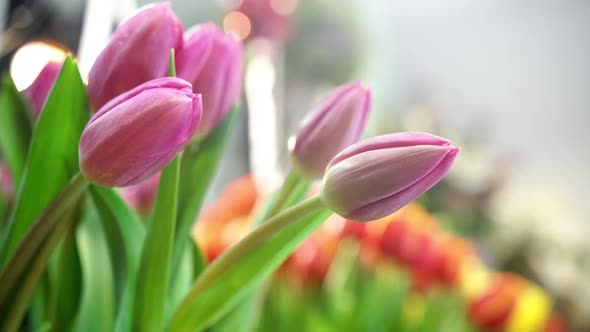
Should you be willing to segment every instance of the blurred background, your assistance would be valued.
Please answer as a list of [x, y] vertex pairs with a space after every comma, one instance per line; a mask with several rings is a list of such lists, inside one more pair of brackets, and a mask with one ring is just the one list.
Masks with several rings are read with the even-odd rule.
[[[251, 172], [262, 195], [275, 189], [288, 167], [288, 139], [304, 115], [331, 88], [352, 80], [361, 80], [373, 90], [374, 105], [366, 137], [394, 131], [428, 131], [451, 139], [464, 150], [450, 176], [419, 202], [448, 230], [472, 240], [486, 264], [496, 269], [516, 272], [544, 287], [555, 301], [555, 307], [565, 315], [573, 331], [590, 331], [590, 241], [585, 240], [590, 232], [588, 195], [590, 182], [590, 149], [584, 146], [590, 139], [590, 0], [447, 0], [315, 0], [171, 0], [172, 6], [185, 27], [212, 20], [246, 42], [245, 107], [239, 129], [234, 134], [209, 200], [214, 201], [230, 181]], [[28, 87], [48, 59], [61, 58], [67, 51], [76, 54], [84, 75], [118, 23], [146, 0], [1, 0], [0, 5], [0, 70], [10, 71], [19, 90]]]

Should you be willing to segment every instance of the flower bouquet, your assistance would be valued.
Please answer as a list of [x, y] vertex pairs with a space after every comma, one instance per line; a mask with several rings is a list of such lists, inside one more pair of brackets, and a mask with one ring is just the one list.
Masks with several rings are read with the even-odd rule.
[[[208, 264], [203, 252], [191, 239], [191, 227], [197, 216], [240, 108], [242, 73], [242, 45], [210, 22], [185, 31], [167, 3], [143, 6], [118, 27], [94, 64], [85, 83], [71, 55], [61, 63], [50, 63], [24, 93], [17, 91], [9, 75], [4, 77], [0, 94], [0, 145], [3, 161], [2, 183], [6, 184], [1, 193], [0, 284], [0, 331], [196, 331], [215, 327], [224, 316], [255, 295], [255, 291], [293, 251], [334, 213], [355, 223], [385, 218], [422, 195], [446, 175], [459, 151], [448, 140], [426, 133], [396, 133], [360, 140], [371, 106], [371, 92], [358, 81], [337, 88], [312, 110], [294, 136], [291, 171], [280, 188], [253, 217], [253, 229]], [[146, 184], [156, 187], [154, 200], [143, 212], [147, 217], [145, 222], [116, 188]], [[305, 194], [315, 180], [321, 180], [321, 187], [312, 197]]]

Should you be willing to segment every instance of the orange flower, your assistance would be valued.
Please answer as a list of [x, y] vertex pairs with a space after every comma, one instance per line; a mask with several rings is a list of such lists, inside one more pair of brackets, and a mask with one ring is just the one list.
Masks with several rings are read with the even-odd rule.
[[438, 276], [443, 283], [450, 285], [456, 285], [459, 281], [461, 271], [468, 262], [474, 260], [478, 260], [476, 251], [471, 242], [467, 240], [448, 234], [446, 234], [441, 237], [441, 243], [440, 245], [443, 251], [443, 259]]
[[475, 324], [482, 328], [490, 330], [499, 330], [505, 327], [516, 304], [519, 293], [523, 290], [524, 286], [523, 280], [519, 276], [508, 273], [497, 273], [494, 277], [485, 291], [481, 294], [471, 299], [468, 305], [468, 315]]
[[251, 221], [250, 216], [256, 203], [258, 196], [253, 179], [250, 175], [246, 175], [231, 183], [223, 192], [220, 198], [214, 202], [204, 211], [199, 219], [193, 227], [192, 234], [193, 239], [199, 246], [207, 258], [209, 262], [213, 260], [225, 250], [245, 236], [249, 231], [251, 227]]

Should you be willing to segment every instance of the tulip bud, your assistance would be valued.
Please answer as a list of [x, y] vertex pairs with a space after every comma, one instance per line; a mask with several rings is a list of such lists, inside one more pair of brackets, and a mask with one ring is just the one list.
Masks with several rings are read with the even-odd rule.
[[321, 194], [325, 205], [345, 218], [357, 221], [369, 221], [389, 215], [417, 198], [441, 180], [451, 167], [460, 148], [451, 147], [449, 140], [425, 133], [400, 133], [380, 136], [367, 139], [351, 146], [334, 157], [327, 167]]
[[242, 88], [243, 66], [242, 62], [243, 52], [241, 43], [232, 35], [226, 34], [211, 22], [189, 30], [185, 36], [186, 47], [182, 48], [177, 54], [176, 59], [177, 76], [191, 82], [195, 93], [201, 93], [203, 100], [203, 116], [196, 137], [201, 138], [207, 135], [225, 116], [230, 110], [232, 105], [239, 100]]
[[31, 103], [34, 116], [38, 116], [41, 112], [46, 100], [61, 69], [62, 64], [57, 62], [50, 61], [46, 64], [32, 84], [24, 91], [24, 94]]
[[90, 181], [103, 186], [127, 186], [139, 183], [153, 175], [167, 165], [192, 137], [198, 125], [202, 109], [200, 95], [193, 94], [191, 84], [181, 79], [168, 77], [150, 81], [115, 98], [100, 109], [91, 119], [82, 133], [79, 149], [81, 171]]
[[89, 72], [88, 85], [88, 92], [93, 111], [98, 110], [110, 100], [124, 92], [150, 80], [166, 76], [170, 51], [172, 49], [180, 49], [182, 45], [182, 27], [178, 19], [172, 11], [168, 2], [155, 5], [148, 5], [141, 8], [121, 24], [114, 33], [109, 42], [100, 54]]
[[371, 104], [371, 92], [359, 82], [355, 82], [339, 87], [328, 95], [303, 121], [295, 136], [295, 143], [292, 148], [292, 154], [296, 168], [310, 178], [321, 178], [324, 174], [326, 167], [332, 158], [345, 148], [358, 141], [365, 127]]

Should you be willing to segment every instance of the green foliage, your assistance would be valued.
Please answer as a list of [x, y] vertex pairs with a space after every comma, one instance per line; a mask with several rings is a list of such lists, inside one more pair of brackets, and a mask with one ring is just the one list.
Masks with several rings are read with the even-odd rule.
[[131, 321], [132, 301], [135, 295], [135, 287], [141, 252], [141, 248], [145, 237], [145, 227], [139, 218], [129, 207], [114, 190], [97, 186], [91, 184], [89, 191], [96, 210], [103, 227], [112, 266], [115, 281], [116, 303], [117, 316], [116, 321], [116, 331], [129, 331], [131, 327]]
[[174, 238], [178, 191], [179, 173], [180, 162], [177, 156], [162, 172], [156, 199], [149, 222], [146, 237], [143, 245], [139, 271], [140, 278], [137, 280], [133, 314], [133, 329], [140, 331], [161, 331], [164, 324], [166, 305], [168, 297], [168, 289], [170, 274], [172, 251]]
[[91, 211], [77, 229], [76, 240], [79, 249], [82, 269], [83, 281], [83, 287], [81, 299], [79, 317], [76, 326], [76, 331], [94, 332], [107, 331], [112, 331], [115, 323], [115, 289], [108, 249], [106, 237], [95, 211]]
[[332, 212], [326, 209], [321, 209], [291, 224], [261, 243], [257, 243], [256, 247], [229, 266], [210, 284], [198, 290], [193, 289], [173, 317], [167, 329], [169, 331], [193, 331], [202, 329], [207, 327], [223, 316], [238, 301], [251, 290], [259, 286], [291, 253], [297, 246], [301, 242], [318, 227]]
[[0, 147], [3, 156], [10, 170], [15, 183], [16, 184], [20, 183], [26, 159], [28, 149], [32, 133], [32, 126], [31, 111], [16, 88], [9, 74], [7, 73], [3, 76], [0, 94]]
[[5, 313], [1, 318], [0, 331], [16, 331], [29, 304], [52, 254], [61, 239], [75, 222], [76, 214], [72, 209], [79, 200], [86, 186], [84, 179], [78, 175], [65, 187], [63, 192], [49, 205], [21, 242], [0, 273], [0, 312]]
[[89, 117], [89, 108], [86, 90], [75, 62], [72, 58], [68, 57], [65, 62], [52, 90], [41, 113], [33, 135], [21, 183], [19, 187], [14, 206], [3, 241], [2, 256], [0, 261], [2, 265], [14, 250], [34, 221], [43, 210], [79, 170], [78, 163], [78, 145], [81, 133]]
[[184, 247], [190, 241], [190, 229], [200, 210], [208, 189], [215, 175], [225, 147], [239, 114], [240, 106], [236, 106], [216, 128], [200, 142], [194, 142], [187, 145], [181, 159], [181, 164], [180, 177], [182, 180], [179, 185], [178, 214], [176, 233], [176, 240], [174, 245], [173, 258], [173, 271], [177, 271], [178, 267]]

